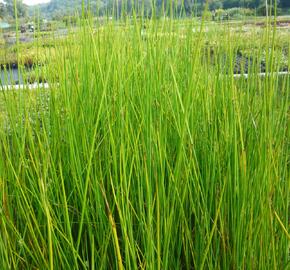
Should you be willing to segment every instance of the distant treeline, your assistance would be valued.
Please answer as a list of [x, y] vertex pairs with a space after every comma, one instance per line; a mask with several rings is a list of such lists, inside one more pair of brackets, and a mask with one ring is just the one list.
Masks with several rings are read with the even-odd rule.
[[[15, 0], [15, 3], [14, 0], [0, 0], [0, 20], [2, 19], [19, 17], [23, 17], [27, 16], [28, 7], [25, 5], [24, 5], [22, 0]], [[15, 11], [15, 4], [16, 2], [17, 10], [17, 14]]]
[[[189, 15], [201, 15], [205, 8], [211, 10], [215, 10], [241, 8], [244, 10], [255, 10], [256, 15], [264, 15], [266, 12], [265, 0], [183, 0], [51, 0], [49, 3], [40, 5], [39, 9], [42, 16], [52, 18], [59, 19], [65, 16], [79, 14], [83, 12], [101, 16], [114, 14], [119, 16], [122, 14], [131, 14], [136, 13], [143, 16], [151, 16], [155, 15], [159, 16], [171, 14], [184, 16]], [[14, 6], [14, 0], [4, 0], [4, 4], [0, 4], [0, 18], [6, 16], [15, 17]], [[18, 14], [17, 12], [18, 17], [23, 17], [28, 15], [27, 10], [32, 15], [35, 10], [35, 7], [29, 8], [22, 3], [22, 0], [17, 0]], [[276, 0], [277, 14], [285, 13], [289, 12], [290, 6], [290, 0]], [[271, 1], [269, 0], [268, 8], [273, 13], [275, 9], [274, 6], [275, 0]], [[272, 1], [272, 7], [270, 4]]]
[[[117, 14], [127, 13], [128, 14], [136, 13], [142, 15], [152, 16], [153, 14], [158, 15], [170, 14], [183, 15], [200, 15], [207, 6], [209, 10], [238, 8], [249, 9], [257, 9], [257, 15], [263, 15], [265, 12], [265, 0], [185, 0], [129, 0], [127, 1], [121, 0], [52, 0], [47, 4], [41, 5], [41, 9], [42, 14], [57, 18], [62, 16], [75, 14], [76, 9], [80, 13], [83, 9], [83, 11], [92, 13], [96, 15]], [[277, 0], [277, 9], [278, 13], [285, 12], [290, 8], [290, 0]], [[272, 10], [274, 13], [274, 5], [272, 5]], [[267, 7], [271, 8], [270, 3]], [[88, 9], [88, 3], [90, 7]]]

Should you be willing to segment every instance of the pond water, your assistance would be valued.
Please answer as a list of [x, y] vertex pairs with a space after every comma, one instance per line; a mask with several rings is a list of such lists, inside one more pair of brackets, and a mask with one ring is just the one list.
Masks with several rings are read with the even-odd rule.
[[2, 21], [0, 21], [0, 29], [5, 29], [10, 27], [9, 23]]
[[21, 75], [21, 73], [19, 77], [19, 73], [17, 68], [12, 68], [14, 69], [4, 70], [0, 70], [0, 85], [20, 84], [24, 83], [23, 82], [23, 79]]

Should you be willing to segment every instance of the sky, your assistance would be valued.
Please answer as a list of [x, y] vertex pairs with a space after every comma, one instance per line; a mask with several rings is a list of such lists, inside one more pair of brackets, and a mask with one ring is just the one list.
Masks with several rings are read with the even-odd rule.
[[43, 3], [47, 3], [51, 1], [49, 0], [23, 0], [23, 4], [24, 3], [28, 5], [33, 5]]

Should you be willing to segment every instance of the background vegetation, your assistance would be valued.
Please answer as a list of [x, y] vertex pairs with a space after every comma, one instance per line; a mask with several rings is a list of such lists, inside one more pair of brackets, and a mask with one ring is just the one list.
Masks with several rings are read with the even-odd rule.
[[[103, 16], [107, 14], [112, 14], [113, 10], [121, 13], [121, 9], [128, 14], [132, 14], [132, 7], [135, 6], [135, 13], [138, 9], [143, 11], [145, 16], [152, 16], [153, 11], [161, 16], [165, 13], [170, 13], [170, 7], [174, 2], [175, 11], [176, 15], [182, 13], [185, 15], [199, 15], [204, 9], [206, 4], [206, 0], [167, 1], [157, 0], [153, 2], [149, 0], [140, 1], [140, 0], [129, 1], [113, 0], [62, 0], [51, 0], [49, 3], [40, 5], [40, 10], [41, 16], [48, 18], [60, 19], [64, 16], [75, 15], [77, 11], [80, 15], [82, 12], [83, 2], [85, 7], [89, 4], [90, 7], [89, 12], [93, 14]], [[208, 0], [208, 6], [210, 10], [239, 8], [246, 9], [252, 9], [254, 14], [260, 15], [264, 15], [265, 4], [265, 0]], [[15, 17], [14, 8], [14, 0], [3, 0], [4, 3], [0, 4], [0, 18]], [[23, 17], [34, 14], [34, 8], [28, 7], [23, 4], [21, 0], [17, 0], [18, 17]], [[278, 12], [282, 14], [286, 13], [290, 14], [290, 1], [286, 0], [278, 0], [277, 2]], [[268, 2], [269, 6], [273, 5], [274, 1], [272, 3]], [[244, 15], [246, 14], [241, 11]]]

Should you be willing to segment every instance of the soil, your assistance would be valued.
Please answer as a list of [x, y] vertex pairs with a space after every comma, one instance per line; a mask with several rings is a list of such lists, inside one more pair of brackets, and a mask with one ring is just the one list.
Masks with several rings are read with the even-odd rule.
[[[290, 20], [284, 20], [282, 21], [277, 21], [276, 24], [277, 27], [289, 27], [290, 29]], [[266, 22], [258, 22], [253, 25], [261, 27], [266, 27]], [[275, 24], [275, 22], [271, 22], [271, 25], [274, 26]]]

